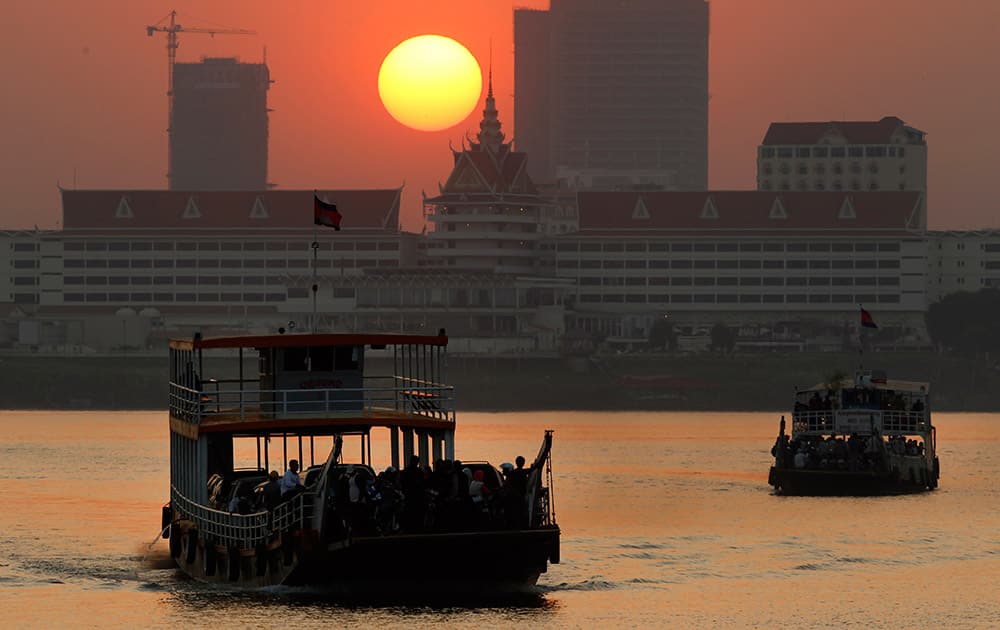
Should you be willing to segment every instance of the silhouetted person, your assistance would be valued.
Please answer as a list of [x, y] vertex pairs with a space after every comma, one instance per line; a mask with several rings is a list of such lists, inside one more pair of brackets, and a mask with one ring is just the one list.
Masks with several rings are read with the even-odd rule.
[[420, 456], [412, 455], [408, 465], [401, 474], [400, 484], [404, 496], [403, 525], [407, 531], [420, 531], [423, 527], [426, 506], [425, 485], [425, 474], [420, 464]]
[[289, 461], [289, 466], [281, 480], [280, 487], [282, 498], [289, 498], [289, 493], [296, 492], [302, 488], [300, 478], [298, 473], [299, 467], [298, 461], [294, 459]]

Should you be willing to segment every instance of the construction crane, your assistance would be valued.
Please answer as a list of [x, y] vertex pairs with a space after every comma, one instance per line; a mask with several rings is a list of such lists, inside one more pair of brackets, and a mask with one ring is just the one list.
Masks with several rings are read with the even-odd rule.
[[252, 30], [218, 27], [198, 27], [192, 28], [184, 27], [176, 22], [177, 12], [172, 10], [170, 13], [155, 24], [146, 27], [147, 36], [152, 37], [155, 32], [167, 33], [168, 73], [168, 134], [173, 124], [174, 68], [176, 60], [176, 53], [178, 46], [178, 34], [182, 32], [208, 34], [213, 36], [217, 34], [234, 35], [253, 35], [257, 32]]

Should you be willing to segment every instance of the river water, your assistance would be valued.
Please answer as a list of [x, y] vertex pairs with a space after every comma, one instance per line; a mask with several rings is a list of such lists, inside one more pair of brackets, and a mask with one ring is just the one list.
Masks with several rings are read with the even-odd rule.
[[0, 607], [3, 627], [386, 627], [654, 627], [840, 627], [931, 628], [996, 627], [1000, 622], [1000, 414], [936, 414], [942, 473], [939, 490], [921, 495], [874, 498], [774, 497], [766, 481], [778, 415], [758, 413], [525, 413], [460, 415], [456, 447], [458, 458], [511, 462], [518, 453], [532, 460], [546, 427], [554, 429], [555, 509], [562, 532], [562, 562], [540, 578], [537, 597], [495, 601], [486, 595], [443, 607], [332, 601], [318, 592], [281, 587], [246, 593], [194, 584], [171, 568], [164, 540], [155, 539], [168, 489], [167, 419], [165, 412], [0, 412]]

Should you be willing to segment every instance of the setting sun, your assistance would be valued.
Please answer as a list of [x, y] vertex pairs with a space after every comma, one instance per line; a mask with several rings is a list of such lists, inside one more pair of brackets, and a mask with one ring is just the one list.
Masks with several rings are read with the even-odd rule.
[[402, 124], [423, 131], [436, 131], [452, 127], [466, 118], [477, 105], [482, 89], [482, 74], [477, 60], [463, 45], [452, 39], [437, 35], [422, 35], [405, 40], [388, 53], [382, 63], [378, 78], [379, 95], [388, 113]]

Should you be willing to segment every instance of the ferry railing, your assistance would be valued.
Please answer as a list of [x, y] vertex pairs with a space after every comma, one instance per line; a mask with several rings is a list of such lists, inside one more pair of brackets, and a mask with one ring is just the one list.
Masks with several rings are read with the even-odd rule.
[[273, 512], [263, 511], [247, 514], [240, 514], [219, 510], [193, 502], [172, 486], [171, 493], [171, 506], [181, 514], [181, 519], [188, 519], [194, 524], [203, 540], [231, 547], [250, 549], [266, 542], [277, 532], [286, 532], [305, 527], [311, 522], [317, 494], [313, 492], [303, 492], [278, 505]]
[[453, 424], [456, 418], [454, 387], [398, 377], [386, 377], [393, 380], [389, 386], [377, 387], [343, 388], [247, 389], [241, 387], [225, 388], [225, 381], [216, 381], [214, 389], [201, 391], [171, 383], [169, 404], [171, 415], [198, 424], [205, 416], [238, 416], [241, 421], [252, 417], [287, 418], [358, 414], [371, 417], [381, 411], [392, 411]]
[[912, 411], [856, 408], [801, 411], [793, 411], [793, 433], [811, 432], [816, 433], [847, 432], [860, 428], [869, 429], [868, 425], [859, 428], [858, 416], [869, 416], [872, 424], [876, 428], [884, 435], [926, 433], [929, 429], [930, 425], [926, 411]]

